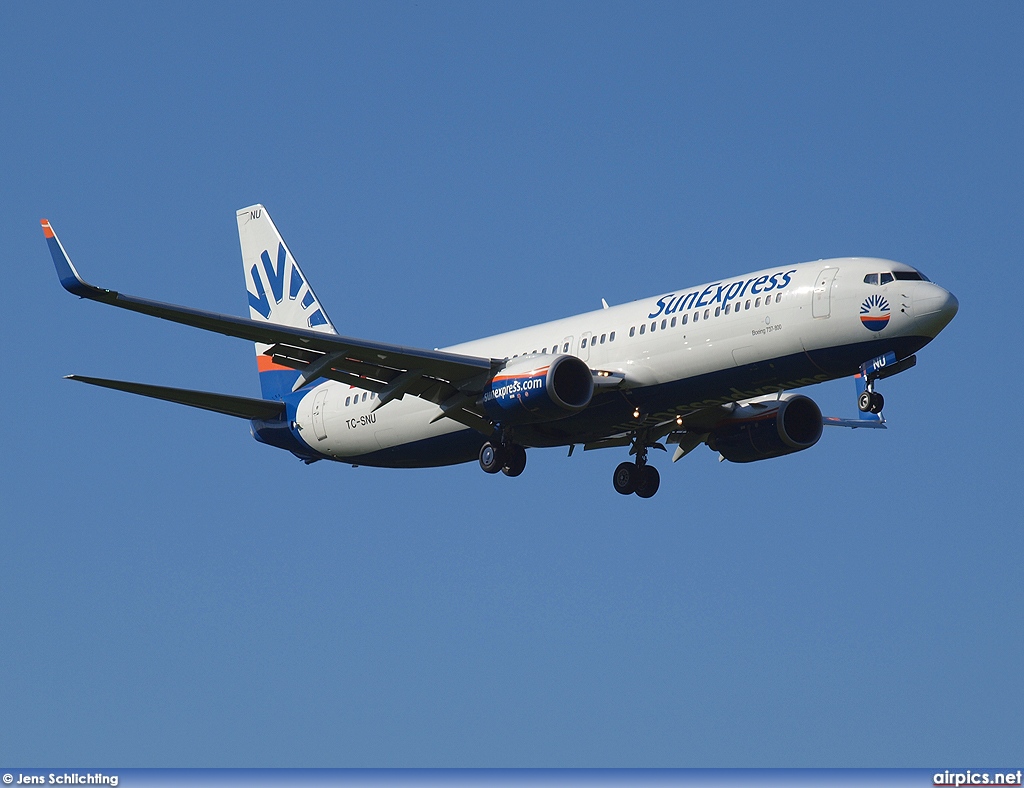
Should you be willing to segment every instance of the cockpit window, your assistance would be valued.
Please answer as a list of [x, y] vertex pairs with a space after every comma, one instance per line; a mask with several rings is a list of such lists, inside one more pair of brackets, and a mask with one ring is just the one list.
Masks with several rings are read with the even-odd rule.
[[918, 271], [894, 271], [896, 272], [874, 273], [865, 275], [864, 280], [865, 284], [878, 285], [885, 285], [895, 280], [900, 281], [931, 281], [928, 277]]

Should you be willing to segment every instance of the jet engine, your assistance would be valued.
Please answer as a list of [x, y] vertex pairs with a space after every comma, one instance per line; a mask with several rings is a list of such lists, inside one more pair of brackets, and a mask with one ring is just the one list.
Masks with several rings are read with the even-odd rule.
[[482, 397], [482, 405], [492, 419], [507, 424], [551, 421], [569, 416], [583, 409], [590, 403], [594, 389], [592, 372], [586, 363], [573, 355], [552, 355], [536, 354], [510, 360], [491, 380]]
[[822, 414], [816, 403], [804, 395], [785, 395], [780, 399], [753, 403], [737, 407], [728, 419], [718, 425], [708, 436], [707, 444], [728, 461], [742, 463], [772, 458], [804, 450], [816, 444], [822, 433]]

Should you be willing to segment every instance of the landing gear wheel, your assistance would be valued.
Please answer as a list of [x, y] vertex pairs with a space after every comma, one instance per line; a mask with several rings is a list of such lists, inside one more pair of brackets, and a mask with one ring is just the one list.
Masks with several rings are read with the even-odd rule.
[[648, 465], [637, 468], [639, 478], [636, 485], [635, 493], [638, 497], [645, 498], [651, 498], [658, 490], [660, 486], [660, 475], [658, 471], [655, 467]]
[[858, 396], [858, 409], [862, 412], [867, 413], [869, 412], [875, 414], [881, 413], [884, 405], [884, 397], [878, 392], [865, 390]]
[[490, 474], [495, 474], [502, 470], [505, 463], [501, 446], [493, 444], [488, 441], [482, 447], [479, 454], [479, 463], [483, 471]]
[[521, 446], [517, 444], [513, 444], [507, 447], [505, 462], [501, 469], [504, 474], [509, 477], [517, 477], [524, 471], [527, 461], [527, 454], [525, 449]]
[[631, 462], [624, 462], [617, 466], [613, 475], [613, 484], [616, 491], [623, 495], [629, 495], [635, 492], [639, 475], [639, 470], [638, 466]]

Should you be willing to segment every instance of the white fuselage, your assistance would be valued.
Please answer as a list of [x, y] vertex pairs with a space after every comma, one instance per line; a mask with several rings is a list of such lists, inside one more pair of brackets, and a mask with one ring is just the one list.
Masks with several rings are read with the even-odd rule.
[[[857, 364], [891, 350], [903, 359], [925, 344], [951, 319], [949, 292], [929, 281], [901, 279], [872, 285], [864, 280], [873, 273], [914, 272], [909, 266], [873, 258], [841, 258], [772, 268], [468, 342], [443, 349], [451, 352], [500, 359], [535, 354], [572, 354], [594, 369], [624, 375], [621, 390], [595, 395], [595, 405], [604, 397], [608, 407], [554, 424], [564, 428], [564, 434], [524, 445], [562, 445], [585, 441], [588, 435], [605, 432], [622, 418], [622, 409], [645, 403], [653, 410], [682, 413], [719, 403], [731, 402], [853, 374]], [[391, 465], [389, 458], [411, 443], [425, 446], [421, 466], [471, 460], [470, 451], [450, 452], [460, 432], [469, 447], [486, 439], [456, 421], [441, 417], [437, 405], [409, 395], [373, 411], [377, 398], [365, 391], [330, 380], [311, 389], [298, 404], [295, 421], [302, 439], [321, 456], [357, 463]], [[433, 458], [430, 442], [438, 444]]]

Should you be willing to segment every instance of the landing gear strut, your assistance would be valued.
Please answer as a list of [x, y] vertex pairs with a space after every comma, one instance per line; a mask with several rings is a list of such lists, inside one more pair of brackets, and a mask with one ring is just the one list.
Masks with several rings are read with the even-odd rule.
[[637, 442], [636, 447], [636, 462], [624, 462], [618, 465], [613, 475], [613, 486], [618, 493], [625, 495], [635, 494], [642, 498], [650, 498], [657, 492], [660, 486], [660, 475], [656, 468], [647, 464], [647, 446]]
[[479, 455], [479, 462], [483, 471], [490, 474], [501, 472], [510, 477], [515, 477], [521, 474], [525, 469], [527, 460], [526, 450], [520, 445], [507, 441], [487, 441], [481, 448]]

